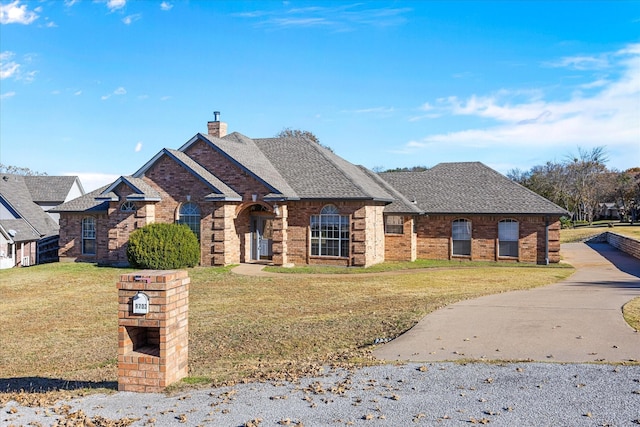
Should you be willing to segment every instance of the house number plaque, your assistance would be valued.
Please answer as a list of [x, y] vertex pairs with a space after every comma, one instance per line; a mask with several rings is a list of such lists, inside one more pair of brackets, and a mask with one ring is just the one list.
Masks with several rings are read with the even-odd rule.
[[145, 314], [149, 313], [149, 299], [147, 295], [139, 291], [132, 299], [133, 309], [133, 314]]

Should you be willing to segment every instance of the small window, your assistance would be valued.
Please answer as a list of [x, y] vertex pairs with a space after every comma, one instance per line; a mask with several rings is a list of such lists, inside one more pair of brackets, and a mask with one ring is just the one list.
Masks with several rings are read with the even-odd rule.
[[385, 234], [403, 234], [403, 227], [404, 217], [396, 215], [389, 215], [385, 217]]
[[319, 215], [313, 215], [310, 217], [311, 239], [311, 256], [317, 256], [348, 257], [349, 253], [350, 230], [349, 216], [340, 215], [338, 209], [332, 205], [326, 205], [321, 211]]
[[194, 203], [189, 202], [184, 204], [180, 206], [178, 223], [188, 225], [198, 239], [198, 242], [200, 239], [200, 222], [201, 218], [200, 211], [199, 207]]
[[498, 227], [499, 257], [518, 257], [519, 226], [517, 221], [510, 219], [499, 221]]
[[86, 255], [96, 255], [96, 233], [95, 218], [84, 218], [82, 221], [82, 253]]
[[471, 221], [464, 219], [459, 219], [452, 222], [452, 233], [453, 249], [452, 254], [455, 256], [471, 256]]
[[120, 210], [124, 212], [134, 212], [138, 209], [137, 208], [134, 202], [130, 201], [125, 201], [121, 206]]

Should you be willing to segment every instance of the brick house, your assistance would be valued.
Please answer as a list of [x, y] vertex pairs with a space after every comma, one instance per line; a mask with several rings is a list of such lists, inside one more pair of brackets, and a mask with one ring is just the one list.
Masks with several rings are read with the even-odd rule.
[[60, 258], [126, 265], [126, 245], [131, 231], [153, 222], [176, 222], [188, 224], [201, 242], [201, 265], [206, 266], [262, 261], [277, 265], [320, 264], [347, 266], [368, 266], [387, 260], [413, 260], [420, 258], [522, 261], [542, 263], [559, 261], [559, 217], [567, 212], [480, 163], [443, 163], [425, 172], [376, 174], [363, 167], [354, 165], [318, 144], [301, 138], [250, 138], [235, 132], [227, 135], [227, 125], [216, 118], [208, 126], [208, 134], [198, 133], [177, 150], [164, 148], [131, 176], [122, 176], [111, 184], [55, 208], [60, 215]]

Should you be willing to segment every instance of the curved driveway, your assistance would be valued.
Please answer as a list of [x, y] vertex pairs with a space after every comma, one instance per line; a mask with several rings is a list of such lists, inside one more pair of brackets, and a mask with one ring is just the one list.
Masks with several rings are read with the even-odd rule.
[[627, 301], [640, 296], [640, 261], [604, 243], [593, 244], [576, 243], [562, 245], [562, 254], [565, 260], [578, 269], [570, 278], [556, 284], [524, 291], [516, 291], [459, 302], [429, 314], [408, 332], [373, 351], [377, 358], [389, 360], [436, 361], [463, 359], [551, 361], [560, 362], [581, 362], [604, 361], [609, 362], [640, 361], [640, 333], [633, 330], [622, 318], [621, 308]]

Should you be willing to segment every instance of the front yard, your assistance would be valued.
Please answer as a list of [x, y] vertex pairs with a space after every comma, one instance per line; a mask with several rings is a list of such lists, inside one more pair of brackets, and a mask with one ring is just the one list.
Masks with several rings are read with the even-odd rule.
[[[394, 275], [364, 276], [356, 274], [348, 276], [323, 275], [307, 276], [285, 275], [275, 278], [238, 277], [226, 268], [190, 268], [190, 376], [187, 381], [220, 384], [250, 379], [295, 376], [318, 369], [324, 364], [358, 365], [373, 363], [368, 352], [376, 339], [394, 337], [411, 327], [427, 313], [450, 303], [487, 294], [541, 286], [561, 280], [573, 272], [572, 268], [496, 265], [459, 268], [456, 262], [448, 268]], [[116, 283], [120, 275], [131, 270], [100, 267], [88, 264], [59, 263], [0, 271], [2, 342], [0, 352], [0, 388], [12, 390], [21, 378], [28, 385], [28, 378], [58, 379], [71, 382], [80, 381], [87, 386], [111, 384], [117, 380], [117, 296]]]

